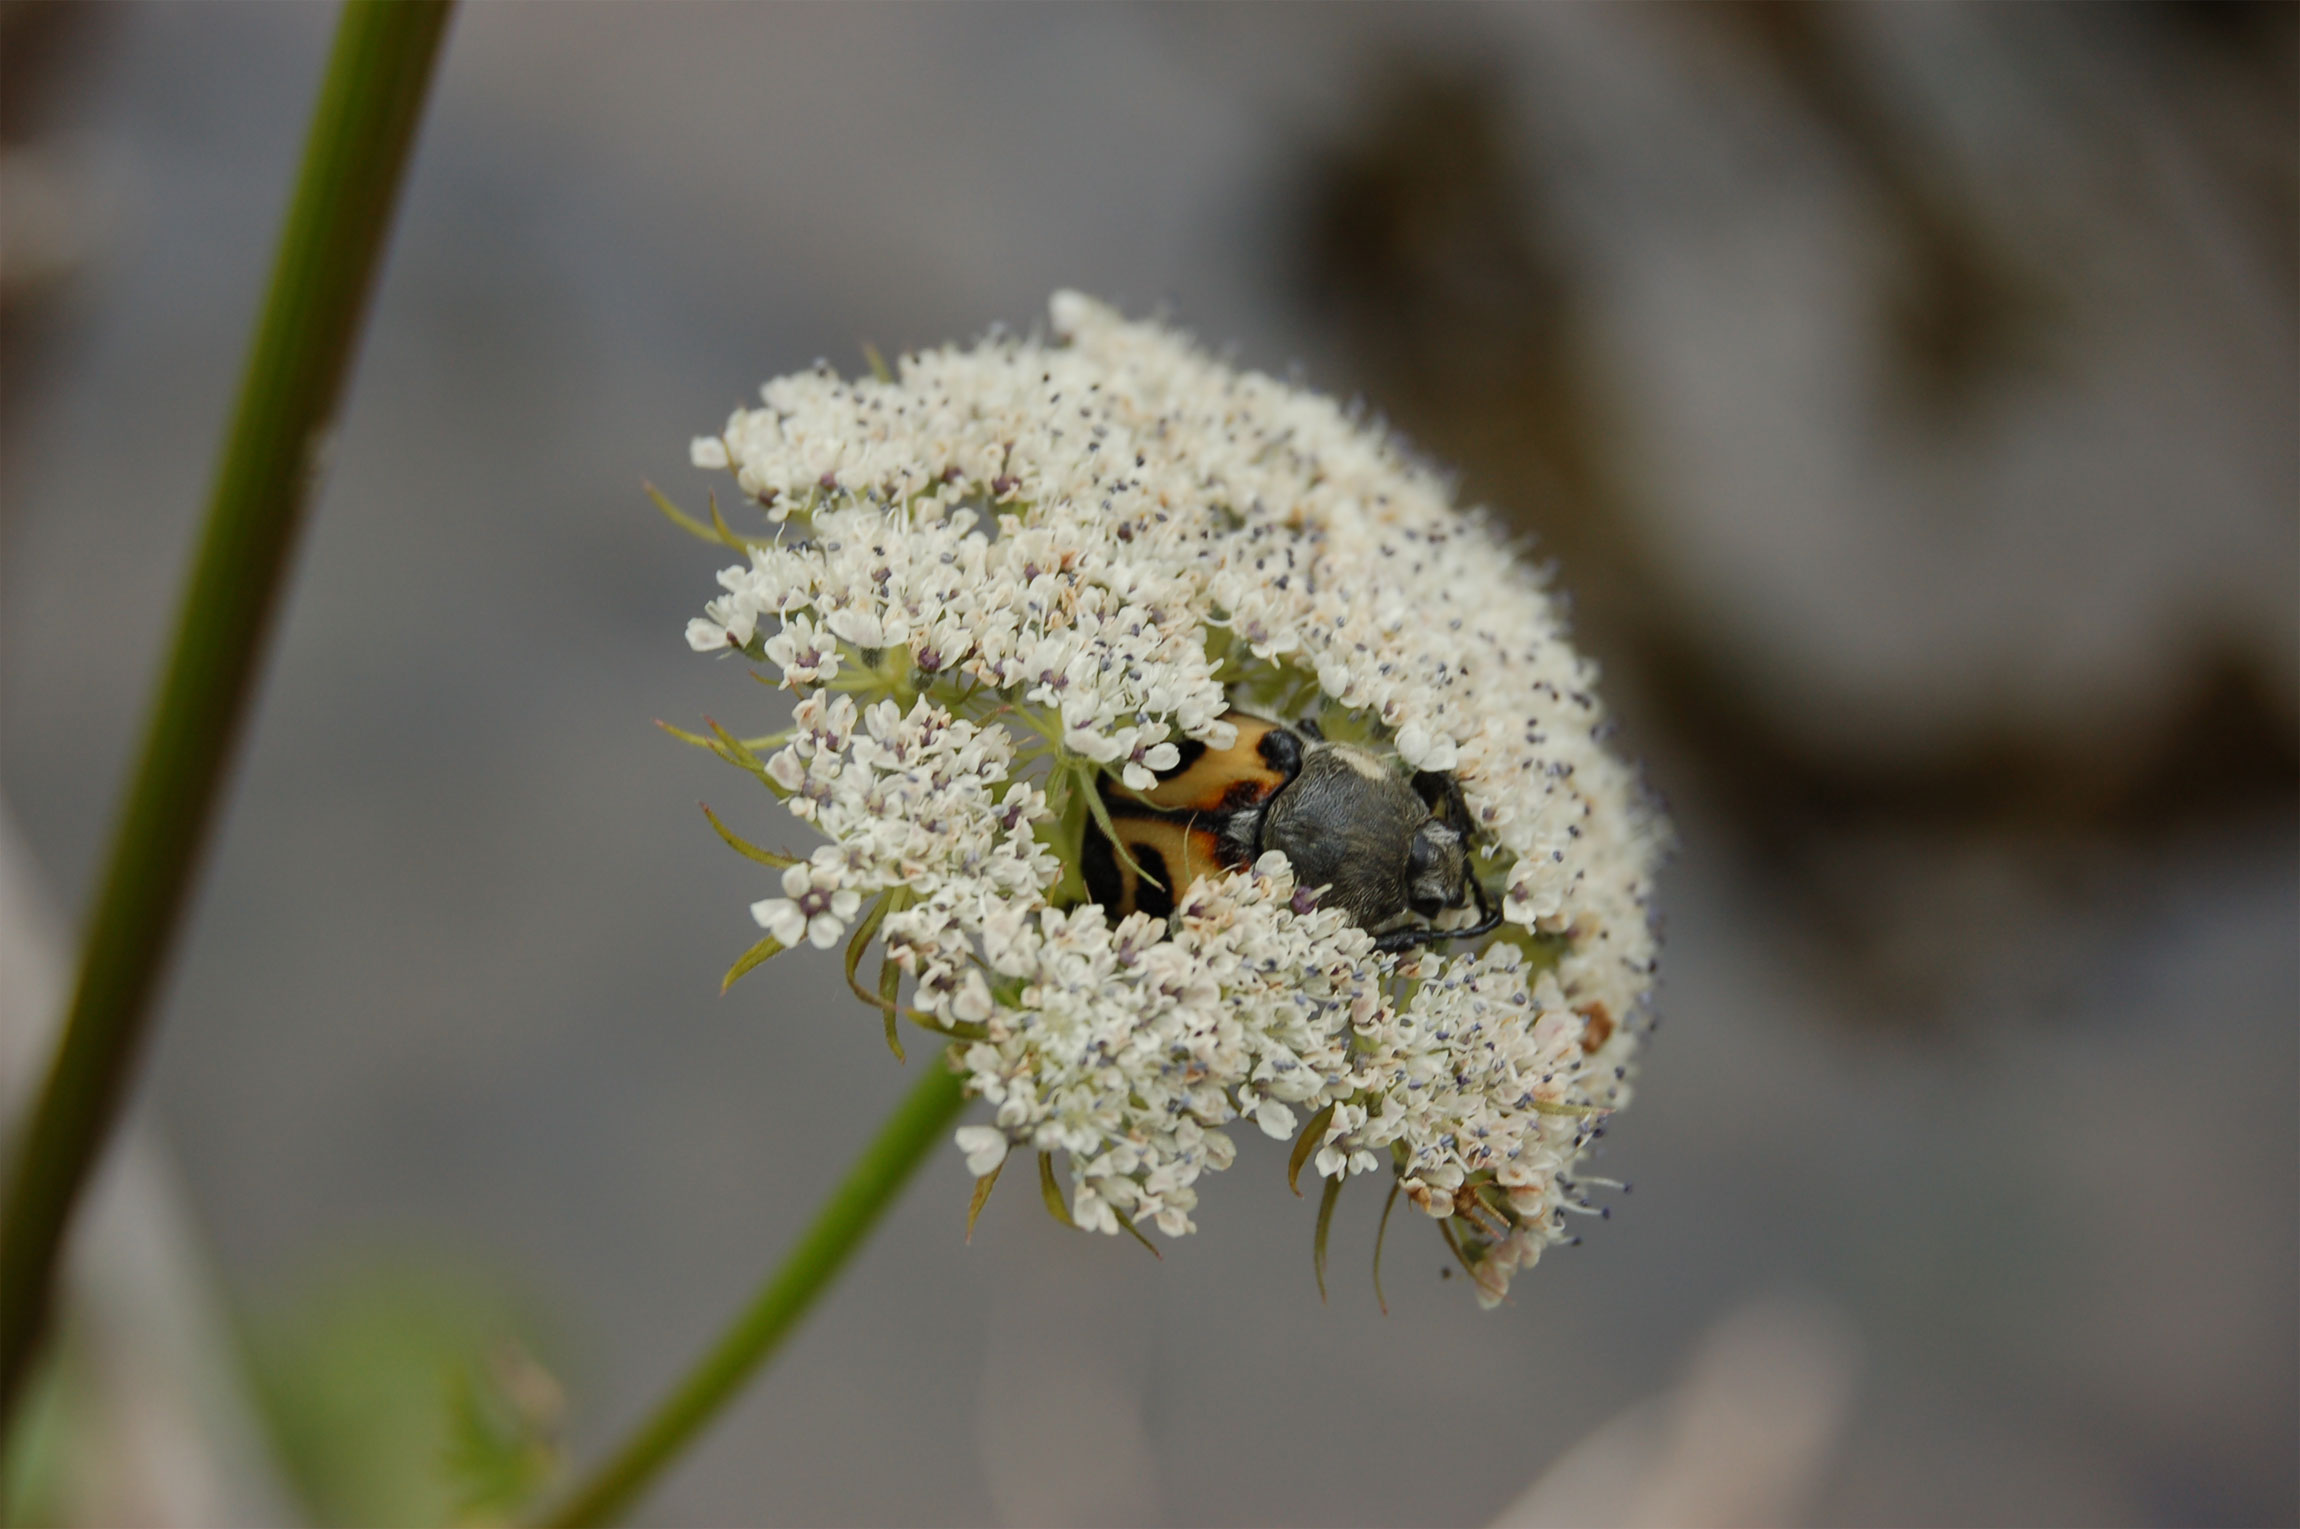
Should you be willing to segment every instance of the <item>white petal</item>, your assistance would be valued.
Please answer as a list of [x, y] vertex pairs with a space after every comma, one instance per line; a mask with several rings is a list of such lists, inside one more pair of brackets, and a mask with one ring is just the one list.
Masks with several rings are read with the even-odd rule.
[[1103, 764], [1116, 759], [1122, 750], [1113, 738], [1081, 728], [1073, 727], [1066, 730], [1064, 741], [1065, 746], [1089, 759]]
[[959, 1128], [955, 1135], [956, 1144], [965, 1155], [968, 1172], [978, 1178], [986, 1175], [1001, 1165], [1009, 1150], [1009, 1140], [1002, 1131], [990, 1126], [968, 1126]]
[[980, 972], [970, 971], [952, 1003], [952, 1016], [963, 1021], [978, 1023], [989, 1019], [993, 1007], [991, 994]]
[[830, 613], [823, 624], [837, 636], [861, 648], [877, 648], [885, 645], [883, 627], [880, 618], [875, 614], [853, 606]]
[[1049, 314], [1053, 333], [1062, 340], [1072, 340], [1097, 317], [1102, 310], [1102, 305], [1076, 290], [1064, 289], [1054, 293], [1049, 302]]
[[1076, 1194], [1071, 1211], [1073, 1222], [1082, 1229], [1116, 1236], [1119, 1227], [1113, 1208], [1106, 1203], [1090, 1188], [1082, 1188]]
[[794, 901], [784, 898], [762, 900], [752, 904], [751, 911], [755, 921], [787, 948], [794, 946], [805, 936], [806, 921]]
[[706, 470], [724, 470], [731, 464], [724, 441], [716, 437], [696, 437], [691, 442], [690, 457], [693, 467]]
[[811, 886], [811, 873], [808, 864], [801, 862], [785, 868], [781, 878], [782, 887], [787, 897], [794, 899], [804, 896]]
[[836, 945], [844, 931], [844, 927], [840, 920], [828, 913], [814, 915], [806, 924], [806, 936], [809, 942], [819, 949], [829, 949]]
[[689, 620], [685, 633], [686, 640], [693, 650], [699, 652], [711, 652], [723, 650], [729, 646], [727, 630], [716, 623], [699, 618]]
[[1297, 1129], [1293, 1111], [1282, 1103], [1273, 1099], [1265, 1099], [1255, 1113], [1255, 1119], [1266, 1135], [1278, 1139], [1289, 1139]]

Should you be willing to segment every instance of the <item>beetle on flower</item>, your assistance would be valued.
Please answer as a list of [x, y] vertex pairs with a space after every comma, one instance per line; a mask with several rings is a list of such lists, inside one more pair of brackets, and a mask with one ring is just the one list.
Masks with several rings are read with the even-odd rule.
[[[783, 870], [783, 894], [753, 907], [773, 950], [848, 938], [849, 981], [882, 1013], [943, 1034], [989, 1119], [960, 1128], [957, 1142], [986, 1191], [1014, 1148], [1032, 1151], [1056, 1211], [1089, 1230], [1187, 1234], [1201, 1177], [1234, 1159], [1225, 1126], [1247, 1117], [1327, 1182], [1318, 1246], [1341, 1184], [1374, 1174], [1436, 1221], [1488, 1305], [1589, 1205], [1578, 1167], [1603, 1116], [1625, 1104], [1655, 971], [1649, 884], [1666, 835], [1628, 768], [1605, 748], [1592, 666], [1572, 649], [1545, 583], [1489, 519], [1454, 508], [1444, 481], [1326, 399], [1213, 361], [1174, 332], [1066, 292], [1053, 299], [1051, 342], [1006, 337], [904, 357], [895, 374], [847, 381], [824, 368], [779, 380], [692, 451], [697, 467], [728, 470], [765, 523], [741, 533], [714, 507], [704, 534], [741, 552], [686, 636], [699, 652], [740, 652], [797, 695], [792, 728], [771, 738], [695, 737], [750, 773], [827, 841], [802, 862], [732, 842]], [[1331, 897], [1299, 879], [1330, 819], [1273, 835], [1166, 804], [1182, 771], [1277, 726], [1365, 777], [1442, 894]], [[1292, 775], [1203, 809], [1267, 811]], [[1125, 895], [1084, 863], [1095, 845], [1126, 862]], [[873, 948], [881, 959], [875, 989], [853, 976]], [[1151, 844], [1215, 846], [1161, 860]]]

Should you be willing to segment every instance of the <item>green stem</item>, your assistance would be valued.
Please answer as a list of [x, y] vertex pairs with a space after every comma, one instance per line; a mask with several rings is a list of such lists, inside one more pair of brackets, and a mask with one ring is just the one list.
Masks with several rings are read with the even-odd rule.
[[19, 1401], [48, 1314], [59, 1251], [74, 1205], [118, 1113], [249, 698], [303, 509], [318, 479], [449, 9], [445, 0], [349, 0], [342, 14], [168, 661], [89, 924], [68, 1023], [29, 1124], [14, 1151], [0, 1223], [0, 1439]]
[[963, 1081], [937, 1058], [926, 1065], [925, 1075], [888, 1120], [767, 1284], [650, 1418], [590, 1477], [539, 1523], [557, 1529], [608, 1524], [631, 1505], [753, 1375], [828, 1286], [929, 1151], [942, 1140], [964, 1102]]

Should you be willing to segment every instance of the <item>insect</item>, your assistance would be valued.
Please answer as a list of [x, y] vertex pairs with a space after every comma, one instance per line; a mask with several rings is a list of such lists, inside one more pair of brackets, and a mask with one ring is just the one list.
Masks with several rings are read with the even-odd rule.
[[[1327, 887], [1323, 900], [1375, 935], [1377, 948], [1396, 952], [1442, 939], [1478, 936], [1499, 927], [1500, 915], [1468, 863], [1473, 827], [1458, 783], [1449, 772], [1418, 772], [1408, 780], [1379, 755], [1353, 745], [1328, 741], [1314, 722], [1283, 724], [1232, 710], [1224, 715], [1238, 729], [1235, 745], [1218, 751], [1193, 740], [1180, 741], [1181, 760], [1146, 791], [1134, 792], [1105, 777], [1101, 793], [1121, 846], [1088, 821], [1081, 864], [1090, 897], [1116, 912], [1172, 913], [1177, 895], [1202, 875], [1248, 867], [1266, 850], [1282, 851], [1304, 887]], [[1426, 921], [1474, 901], [1479, 918], [1468, 927], [1439, 929]]]

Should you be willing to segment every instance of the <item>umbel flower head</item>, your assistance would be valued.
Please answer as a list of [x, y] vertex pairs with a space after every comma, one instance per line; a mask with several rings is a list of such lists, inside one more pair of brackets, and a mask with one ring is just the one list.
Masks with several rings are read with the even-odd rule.
[[[1034, 1153], [1051, 1207], [1090, 1231], [1188, 1234], [1202, 1176], [1232, 1163], [1234, 1121], [1295, 1142], [1292, 1164], [1326, 1180], [1318, 1243], [1341, 1184], [1367, 1174], [1436, 1220], [1488, 1305], [1589, 1205], [1577, 1167], [1606, 1115], [1623, 1105], [1655, 971], [1648, 891], [1665, 830], [1605, 741], [1605, 719], [1542, 578], [1489, 518], [1453, 507], [1446, 482], [1326, 398], [1220, 364], [1174, 332], [1065, 292], [1052, 300], [1052, 341], [1006, 337], [904, 357], [894, 374], [846, 381], [825, 367], [767, 384], [763, 403], [692, 446], [697, 467], [731, 470], [757, 528], [675, 518], [741, 553], [686, 638], [698, 652], [741, 654], [796, 697], [792, 728], [766, 739], [686, 735], [747, 770], [825, 842], [799, 859], [726, 838], [782, 875], [752, 912], [766, 933], [728, 980], [787, 947], [846, 945], [847, 980], [867, 1003], [943, 1034], [986, 1114], [956, 1134], [983, 1197], [1013, 1150]], [[1434, 851], [1353, 823], [1347, 795], [1298, 811], [1314, 834], [1344, 832], [1346, 874], [1452, 858], [1460, 896], [1378, 909], [1307, 880], [1262, 829], [1305, 749], [1340, 762], [1429, 823]], [[1213, 794], [1164, 811], [1146, 801], [1188, 771]], [[1290, 739], [1285, 759], [1241, 738]], [[876, 986], [857, 976], [876, 947]]]

